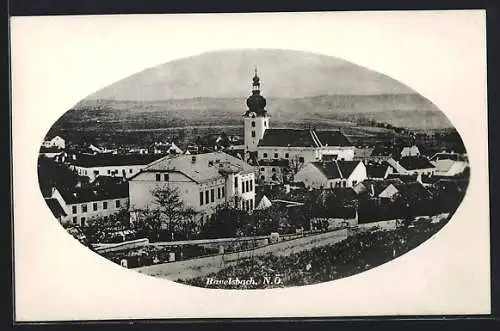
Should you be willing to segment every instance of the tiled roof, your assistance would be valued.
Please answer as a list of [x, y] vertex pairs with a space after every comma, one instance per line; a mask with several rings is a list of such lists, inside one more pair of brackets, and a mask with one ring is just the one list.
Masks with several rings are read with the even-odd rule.
[[314, 166], [320, 170], [328, 179], [345, 179], [349, 177], [360, 162], [361, 161], [353, 161], [338, 160], [330, 162], [311, 162]]
[[95, 155], [81, 154], [76, 155], [76, 160], [71, 160], [71, 163], [77, 166], [88, 167], [120, 166], [145, 165], [149, 164], [163, 157], [163, 155], [159, 154], [99, 154]]
[[320, 131], [305, 129], [267, 129], [264, 134], [263, 138], [259, 142], [258, 146], [299, 147], [319, 147], [320, 145], [327, 146], [350, 146], [352, 145], [346, 137], [339, 131]]
[[373, 189], [375, 195], [378, 195], [390, 185], [393, 184], [395, 185], [404, 183], [400, 179], [396, 178], [395, 179], [375, 180], [365, 180], [362, 182], [358, 184], [353, 188], [356, 193], [358, 194], [362, 194], [368, 192], [369, 192]]
[[413, 199], [421, 197], [429, 197], [430, 195], [429, 191], [420, 183], [416, 182], [411, 182], [413, 183], [406, 183], [398, 184], [394, 185], [397, 189], [400, 195], [401, 195], [408, 199]]
[[45, 199], [45, 201], [53, 214], [56, 218], [68, 216], [64, 210], [57, 199], [49, 198], [51, 199]]
[[[223, 172], [253, 172], [253, 168], [247, 163], [240, 159], [223, 152], [212, 152], [210, 153], [191, 155], [166, 156], [144, 168], [142, 172], [178, 172], [182, 173], [194, 181], [199, 183], [216, 179], [221, 177]], [[132, 180], [141, 173], [139, 173], [129, 179]]]
[[399, 161], [399, 163], [404, 169], [409, 170], [423, 169], [434, 168], [434, 166], [426, 157], [418, 156], [408, 156], [406, 157], [402, 157]]
[[367, 176], [369, 178], [384, 178], [385, 175], [389, 166], [388, 164], [368, 164], [367, 166], [366, 164]]
[[60, 193], [67, 205], [68, 204], [72, 204], [106, 200], [115, 199], [128, 198], [129, 196], [128, 182], [123, 182], [125, 183], [114, 185], [103, 186], [97, 187], [86, 187], [71, 189], [65, 189], [59, 188]]
[[324, 146], [352, 146], [352, 143], [345, 136], [341, 131], [319, 131], [315, 130], [316, 134], [320, 141]]

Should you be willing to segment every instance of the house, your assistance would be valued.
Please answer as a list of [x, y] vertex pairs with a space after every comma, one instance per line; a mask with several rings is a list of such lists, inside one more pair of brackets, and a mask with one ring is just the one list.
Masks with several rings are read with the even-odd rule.
[[456, 176], [461, 174], [465, 171], [468, 166], [467, 162], [449, 159], [439, 159], [431, 162], [435, 167], [436, 169], [434, 173], [435, 175], [444, 176]]
[[104, 175], [109, 176], [114, 176], [126, 178], [130, 178], [149, 164], [161, 158], [163, 155], [155, 154], [97, 154], [95, 155], [79, 154], [73, 157], [69, 160], [70, 164], [70, 169], [75, 170], [80, 175], [89, 177], [92, 182], [96, 177]]
[[214, 152], [196, 155], [179, 155], [165, 156], [149, 165], [129, 179], [130, 208], [133, 218], [138, 217], [137, 210], [158, 208], [153, 195], [153, 190], [167, 187], [177, 190], [180, 199], [186, 208], [191, 208], [196, 214], [195, 218], [199, 221], [208, 220], [215, 212], [217, 207], [228, 203], [235, 207], [249, 212], [255, 209], [255, 180], [254, 169], [244, 161], [223, 152]]
[[168, 143], [170, 142], [163, 143], [165, 142], [155, 142], [148, 147], [148, 152], [154, 154], [182, 154], [183, 152], [174, 142]]
[[420, 156], [421, 154], [419, 148], [415, 145], [411, 145], [413, 146], [406, 146], [402, 147], [402, 149], [400, 153], [400, 157], [415, 156]]
[[390, 173], [390, 167], [388, 163], [384, 162], [380, 163], [368, 163], [364, 166], [366, 166], [367, 177], [368, 179], [381, 180], [387, 178]]
[[60, 223], [63, 224], [67, 217], [68, 216], [64, 208], [57, 199], [53, 198], [47, 198], [49, 199], [45, 199], [45, 201], [47, 205], [53, 214]]
[[363, 162], [359, 161], [340, 161], [325, 162], [312, 162], [303, 167], [294, 177], [294, 182], [303, 182], [306, 187], [315, 188], [351, 187], [364, 180], [367, 179], [366, 168]]
[[259, 182], [270, 183], [283, 183], [285, 177], [289, 168], [289, 160], [285, 159], [265, 159], [257, 161], [258, 176]]
[[59, 157], [64, 152], [57, 146], [53, 146], [49, 147], [41, 146], [39, 152], [39, 156], [43, 156], [49, 158], [55, 159]]
[[65, 140], [59, 136], [56, 136], [52, 138], [53, 139], [43, 141], [42, 146], [42, 147], [46, 148], [50, 148], [54, 147], [60, 150], [65, 148]]
[[370, 198], [377, 198], [379, 194], [387, 188], [390, 184], [398, 185], [403, 183], [403, 181], [397, 178], [396, 179], [392, 179], [376, 180], [368, 179], [361, 182], [352, 187], [354, 191], [358, 196], [367, 196]]
[[388, 159], [387, 162], [390, 166], [391, 172], [393, 172], [404, 175], [433, 175], [436, 169], [436, 168], [426, 157], [422, 156], [406, 156], [401, 158], [397, 161], [392, 158]]
[[431, 197], [430, 193], [421, 183], [417, 182], [411, 183], [391, 184], [384, 189], [378, 196], [382, 201], [394, 201], [399, 198], [402, 198], [406, 201], [414, 201]]
[[88, 222], [92, 218], [109, 216], [118, 212], [123, 208], [128, 208], [128, 183], [124, 183], [117, 185], [102, 187], [87, 186], [78, 188], [65, 189], [52, 187], [50, 196], [45, 200], [56, 218], [63, 224], [68, 224], [85, 226]]

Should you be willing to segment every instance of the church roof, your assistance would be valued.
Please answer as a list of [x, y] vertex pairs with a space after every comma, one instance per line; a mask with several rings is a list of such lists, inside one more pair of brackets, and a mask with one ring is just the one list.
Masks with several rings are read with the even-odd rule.
[[321, 145], [336, 146], [351, 146], [351, 144], [347, 138], [339, 131], [320, 131], [305, 129], [266, 129], [263, 137], [259, 142], [258, 146], [296, 147], [320, 147]]

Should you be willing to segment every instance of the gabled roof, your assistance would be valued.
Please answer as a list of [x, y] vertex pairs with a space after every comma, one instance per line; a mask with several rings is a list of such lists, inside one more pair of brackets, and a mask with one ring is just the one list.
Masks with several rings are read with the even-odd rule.
[[311, 162], [311, 164], [319, 170], [329, 179], [347, 179], [352, 173], [357, 166], [362, 161], [354, 161], [337, 160], [329, 162]]
[[56, 218], [68, 216], [64, 210], [57, 199], [51, 198], [49, 199], [45, 199], [45, 201], [53, 214]]
[[238, 173], [242, 172], [246, 173], [253, 172], [253, 168], [247, 163], [240, 159], [223, 152], [213, 152], [209, 153], [192, 155], [178, 155], [166, 156], [150, 164], [139, 173], [131, 177], [129, 180], [132, 180], [144, 172], [178, 172], [183, 174], [195, 182], [200, 183], [217, 179], [222, 177], [224, 173], [231, 172]]
[[391, 184], [395, 185], [404, 183], [400, 179], [396, 178], [397, 179], [386, 179], [379, 181], [381, 180], [372, 180], [368, 179], [354, 186], [353, 189], [357, 194], [361, 194], [369, 192], [373, 189], [373, 193], [377, 196]]
[[99, 154], [95, 155], [83, 154], [76, 154], [76, 160], [71, 160], [71, 164], [78, 166], [90, 168], [91, 167], [119, 166], [147, 165], [163, 157], [163, 155], [159, 154]]
[[408, 183], [396, 184], [394, 185], [397, 189], [400, 195], [401, 195], [407, 199], [413, 199], [423, 197], [429, 197], [430, 195], [429, 191], [420, 183], [418, 182], [411, 182], [413, 183]]
[[427, 169], [431, 168], [435, 168], [433, 164], [425, 157], [421, 156], [405, 156], [407, 157], [403, 157], [399, 160], [399, 164], [405, 169], [408, 170]]
[[367, 177], [370, 178], [384, 178], [385, 175], [389, 166], [388, 164], [368, 164], [366, 165]]
[[258, 146], [268, 146], [291, 147], [320, 147], [321, 145], [326, 146], [352, 146], [348, 139], [339, 131], [319, 131], [307, 129], [267, 129], [264, 133], [263, 137], [259, 142]]

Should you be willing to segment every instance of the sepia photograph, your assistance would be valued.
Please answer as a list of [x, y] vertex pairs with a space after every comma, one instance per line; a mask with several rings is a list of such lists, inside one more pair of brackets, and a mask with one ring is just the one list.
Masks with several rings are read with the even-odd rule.
[[[35, 147], [36, 180], [28, 184], [51, 217], [45, 220], [61, 230], [84, 253], [121, 271], [194, 290], [242, 290], [243, 295], [278, 289], [307, 288], [311, 285], [333, 284], [395, 262], [420, 250], [421, 246], [441, 240], [435, 236], [453, 226], [474, 181], [483, 186], [484, 163], [474, 160], [478, 146], [465, 138], [481, 134], [477, 130], [466, 135], [455, 126], [457, 114], [439, 106], [439, 102], [396, 77], [347, 56], [347, 52], [335, 52], [335, 45], [321, 50], [302, 46], [308, 35], [292, 37], [287, 46], [259, 41], [261, 34], [223, 47], [205, 42], [202, 47], [153, 63], [138, 61], [127, 73], [89, 90], [64, 109], [53, 109], [52, 122], [36, 130], [44, 135], [30, 138]], [[260, 16], [244, 15], [242, 37], [252, 36], [251, 29], [260, 19], [269, 30], [269, 16], [289, 20], [308, 29], [315, 15], [324, 27], [328, 20], [378, 22], [397, 14], [370, 13], [360, 17], [332, 13], [298, 14], [274, 14]], [[132, 62], [134, 54], [156, 52], [155, 41], [150, 48], [135, 47], [134, 53], [122, 55]], [[474, 196], [467, 206], [474, 216], [475, 199], [488, 199], [488, 187], [479, 187], [485, 197]], [[210, 19], [194, 15], [185, 19], [186, 24], [198, 18], [200, 32]], [[487, 110], [479, 105], [473, 112], [472, 118], [485, 118]], [[170, 15], [153, 15], [158, 25], [170, 21]], [[424, 314], [434, 311], [417, 304], [414, 311]], [[395, 56], [390, 61], [408, 66], [408, 60]], [[480, 22], [484, 17], [473, 11], [468, 19]], [[467, 221], [487, 226], [488, 219]], [[448, 89], [445, 98], [461, 98]], [[436, 14], [436, 22], [453, 22]], [[95, 58], [107, 50], [93, 49]], [[58, 246], [70, 256], [69, 246]], [[196, 44], [196, 40], [185, 38], [183, 42]], [[352, 46], [352, 54], [364, 53]], [[107, 42], [105, 30], [99, 40]], [[481, 98], [481, 89], [471, 95]], [[29, 245], [24, 237], [17, 242]], [[417, 12], [412, 21], [418, 24]], [[25, 223], [42, 221], [34, 218]], [[481, 308], [481, 299], [474, 301]]]

